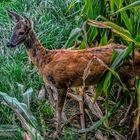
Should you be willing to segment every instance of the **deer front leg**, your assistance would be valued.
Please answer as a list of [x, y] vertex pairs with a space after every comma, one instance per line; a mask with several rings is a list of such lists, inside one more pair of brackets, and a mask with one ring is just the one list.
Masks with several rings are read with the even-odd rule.
[[58, 92], [58, 96], [56, 108], [56, 113], [57, 119], [56, 130], [57, 134], [60, 134], [61, 130], [61, 117], [64, 104], [66, 96], [67, 89], [58, 89], [57, 92]]
[[49, 101], [51, 105], [53, 108], [54, 111], [56, 108], [57, 95], [56, 90], [55, 90], [52, 88], [50, 87], [52, 86], [46, 85], [46, 89], [48, 94]]

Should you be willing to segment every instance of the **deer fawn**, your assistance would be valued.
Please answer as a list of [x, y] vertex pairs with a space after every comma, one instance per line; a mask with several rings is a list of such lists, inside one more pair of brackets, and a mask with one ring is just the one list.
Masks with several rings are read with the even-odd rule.
[[[83, 50], [49, 50], [44, 48], [39, 41], [35, 34], [33, 30], [33, 23], [29, 18], [25, 17], [23, 17], [11, 11], [8, 11], [8, 14], [11, 18], [16, 24], [13, 30], [13, 33], [11, 38], [7, 45], [7, 47], [12, 48], [22, 43], [26, 46], [27, 52], [32, 61], [33, 64], [35, 64], [38, 70], [43, 77], [43, 79], [48, 88], [49, 90], [49, 88], [53, 91], [57, 91], [58, 96], [56, 108], [57, 118], [56, 132], [60, 134], [61, 128], [60, 130], [61, 122], [61, 115], [64, 103], [66, 96], [67, 90], [69, 87], [73, 87], [82, 86], [83, 84], [83, 77], [84, 71], [86, 68], [90, 60], [94, 57], [96, 57], [103, 61], [104, 63], [108, 65], [111, 61], [111, 57], [114, 49], [117, 50], [121, 50], [123, 51], [126, 47], [121, 45], [115, 44], [110, 44], [103, 47], [102, 48], [96, 47]], [[94, 59], [92, 64], [90, 67], [90, 72], [85, 80], [85, 86], [93, 85], [98, 83], [100, 79], [102, 73], [106, 70], [105, 66], [98, 62], [97, 59]], [[131, 62], [126, 60], [126, 64], [125, 62], [121, 67], [119, 71], [121, 77], [124, 82], [130, 84], [128, 85], [133, 85], [134, 77], [132, 69], [132, 65]], [[135, 64], [139, 63], [140, 61], [140, 55], [139, 53], [135, 51]]]

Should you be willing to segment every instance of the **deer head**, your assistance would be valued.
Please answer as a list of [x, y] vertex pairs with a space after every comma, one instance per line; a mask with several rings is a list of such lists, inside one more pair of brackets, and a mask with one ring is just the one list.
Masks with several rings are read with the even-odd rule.
[[8, 11], [8, 14], [11, 19], [16, 23], [15, 27], [13, 29], [12, 35], [8, 43], [7, 42], [7, 47], [11, 47], [10, 48], [17, 46], [15, 45], [18, 45], [22, 43], [27, 39], [29, 34], [33, 27], [33, 22], [28, 18], [24, 16], [25, 17], [23, 17], [19, 15], [14, 12], [10, 11]]

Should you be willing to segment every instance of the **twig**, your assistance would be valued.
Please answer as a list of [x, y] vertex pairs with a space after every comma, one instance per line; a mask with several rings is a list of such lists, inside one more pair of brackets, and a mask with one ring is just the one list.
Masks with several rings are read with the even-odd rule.
[[85, 111], [89, 118], [92, 124], [93, 124], [92, 117], [90, 115], [88, 110], [86, 108]]
[[99, 140], [108, 140], [107, 137], [103, 136], [102, 132], [101, 132], [99, 129], [95, 135], [95, 137]]
[[67, 92], [67, 96], [74, 99], [75, 100], [79, 102], [83, 100], [82, 99], [81, 96], [72, 94], [73, 93]]
[[128, 106], [127, 112], [126, 112], [124, 117], [123, 118], [120, 122], [119, 125], [121, 125], [125, 122], [130, 111], [132, 107], [133, 103], [133, 99], [131, 97], [129, 108]]
[[77, 113], [73, 115], [66, 121], [68, 122], [65, 122], [62, 126], [62, 128], [67, 125], [74, 120], [75, 117], [79, 115], [83, 115], [81, 113]]
[[80, 115], [81, 127], [83, 130], [85, 128], [85, 124], [84, 111], [84, 106], [83, 95], [83, 91], [80, 91], [79, 94], [80, 98], [81, 96], [82, 101], [79, 101], [79, 103], [80, 113], [83, 115]]
[[116, 140], [126, 140], [126, 138], [115, 130], [113, 129], [109, 129], [109, 130], [113, 136], [114, 136]]
[[103, 117], [103, 114], [97, 103], [93, 103], [92, 99], [86, 94], [83, 96], [85, 96], [85, 100], [87, 104], [93, 115], [95, 115], [98, 119], [99, 117], [99, 119]]

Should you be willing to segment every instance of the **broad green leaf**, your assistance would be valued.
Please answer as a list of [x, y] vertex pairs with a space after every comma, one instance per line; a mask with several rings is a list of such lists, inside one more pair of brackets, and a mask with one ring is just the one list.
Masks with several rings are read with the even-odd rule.
[[106, 76], [105, 81], [104, 79], [103, 89], [104, 93], [107, 93], [109, 88], [112, 81], [111, 78], [112, 78], [112, 74], [110, 73], [109, 72]]
[[[87, 17], [88, 18], [93, 19], [94, 17], [93, 4], [93, 0], [86, 0], [85, 3], [84, 9], [83, 12]], [[94, 0], [94, 2], [95, 2], [95, 1]]]
[[127, 30], [121, 27], [114, 23], [110, 22], [104, 22], [105, 24], [106, 25], [110, 27], [111, 27], [112, 31], [118, 34], [123, 37], [125, 37], [123, 38], [129, 41], [133, 41], [133, 39], [131, 33]]
[[115, 1], [117, 0], [111, 0], [109, 1], [111, 10], [112, 11], [114, 12], [115, 10]]
[[95, 28], [89, 27], [89, 29], [87, 35], [88, 39], [87, 37], [88, 41], [88, 43], [91, 45], [92, 44], [94, 39], [95, 39], [98, 34], [98, 32], [97, 28]]
[[[140, 25], [140, 18], [139, 20], [140, 14], [140, 8], [138, 8], [137, 11], [134, 12], [134, 17], [133, 15], [134, 21], [134, 26], [136, 24], [135, 28], [138, 30]], [[131, 20], [132, 20], [132, 19], [131, 18]], [[139, 33], [139, 32], [138, 31], [138, 33]]]
[[123, 11], [134, 8], [139, 7], [140, 7], [140, 1], [138, 1], [140, 0], [136, 1], [122, 8], [111, 14], [112, 15], [116, 14], [122, 11]]
[[132, 51], [132, 47], [130, 46], [128, 47], [123, 51], [117, 50], [119, 49], [114, 50], [114, 51], [118, 52], [118, 55], [111, 65], [111, 68], [114, 68], [112, 69], [117, 68], [118, 68], [123, 60], [127, 57], [129, 56]]
[[117, 72], [116, 72], [112, 69], [108, 67], [107, 69], [113, 74], [116, 79], [120, 82], [124, 89], [128, 91], [128, 90], [125, 85], [122, 81], [120, 77]]
[[80, 34], [81, 33], [81, 29], [80, 28], [76, 28], [72, 30], [68, 39], [63, 48], [68, 48], [72, 46], [74, 41], [75, 41]]
[[107, 32], [105, 31], [104, 30], [103, 35], [101, 38], [100, 42], [100, 46], [106, 45], [108, 41], [107, 38]]
[[127, 87], [125, 85], [122, 81], [120, 77], [116, 71], [115, 70], [111, 68], [100, 59], [98, 58], [96, 58], [100, 64], [102, 64], [108, 71], [109, 69], [109, 71], [121, 84], [126, 91], [128, 91]]
[[121, 7], [122, 1], [123, 0], [115, 0], [116, 7], [119, 8]]
[[140, 42], [140, 35], [137, 35], [135, 39], [137, 42]]
[[109, 2], [111, 11], [113, 11], [114, 12], [116, 8], [119, 9], [121, 7], [124, 0], [110, 0]]
[[110, 29], [114, 32], [121, 36], [123, 38], [128, 41], [133, 42], [137, 45], [140, 46], [140, 42], [137, 42], [132, 36], [130, 32], [122, 27], [121, 27], [114, 23], [110, 22], [103, 22], [94, 20], [90, 20], [90, 18], [87, 22], [87, 24], [88, 24], [95, 27], [102, 28], [106, 28]]
[[85, 49], [86, 47], [85, 42], [83, 40], [80, 45], [79, 49]]
[[29, 109], [30, 107], [30, 102], [33, 91], [33, 90], [34, 89], [30, 88], [25, 92], [23, 94], [23, 100], [25, 104], [26, 104]]
[[121, 79], [117, 73], [116, 74], [115, 69], [117, 69], [125, 58], [128, 57], [132, 50], [132, 47], [130, 46], [128, 47], [123, 51], [118, 50], [114, 50], [113, 54], [112, 55], [112, 65], [111, 63], [110, 67], [104, 64], [105, 66], [109, 71], [109, 73], [103, 73], [101, 77], [102, 77], [100, 81], [97, 85], [96, 92], [94, 99], [94, 103], [96, 101], [99, 96], [100, 96], [102, 91], [104, 91], [104, 93], [107, 93], [110, 88], [110, 86], [112, 86], [113, 79], [112, 75], [114, 75], [115, 78], [119, 81], [120, 81], [120, 82], [125, 89], [127, 90], [125, 86], [121, 80]]
[[[108, 114], [109, 107], [108, 100], [109, 102], [108, 94], [108, 92], [109, 94], [114, 80], [114, 77], [121, 83], [125, 90], [126, 88], [122, 81], [121, 80], [121, 79], [115, 70], [122, 61], [125, 55], [126, 57], [128, 53], [128, 51], [124, 51], [118, 52], [118, 54], [117, 56], [115, 50], [112, 57], [117, 57], [115, 58], [116, 59], [112, 58], [113, 62], [111, 66], [110, 65], [110, 69], [107, 65], [105, 66], [109, 71], [107, 74], [105, 79], [103, 83], [103, 90], [105, 94], [105, 102], [106, 118], [106, 126], [109, 127]], [[125, 49], [127, 50], [130, 48]]]
[[132, 33], [132, 28], [133, 30], [131, 20], [130, 19], [125, 11], [122, 11], [121, 14], [122, 20], [124, 21], [125, 25], [130, 32]]
[[37, 123], [35, 118], [27, 107], [27, 105], [23, 103], [21, 103], [15, 98], [8, 96], [6, 93], [0, 92], [0, 97], [4, 99], [3, 100], [7, 103], [7, 105], [15, 111], [22, 115], [26, 120], [28, 122], [35, 128], [37, 127]]
[[6, 93], [0, 92], [0, 96], [8, 106], [9, 107], [15, 112], [22, 125], [26, 131], [27, 131], [29, 135], [32, 140], [36, 139], [39, 140], [44, 140], [44, 139], [36, 129], [37, 127], [37, 122], [35, 118], [33, 116], [30, 111], [24, 103], [20, 103], [16, 98], [13, 98], [7, 95]]

